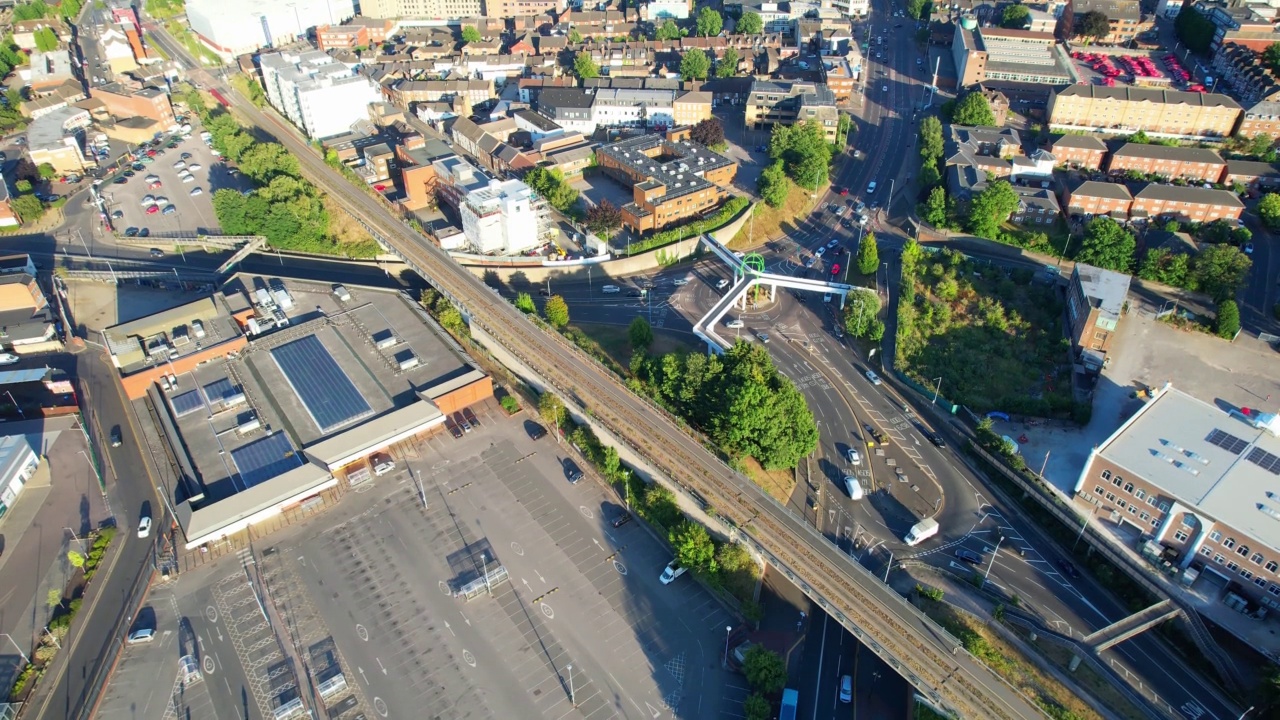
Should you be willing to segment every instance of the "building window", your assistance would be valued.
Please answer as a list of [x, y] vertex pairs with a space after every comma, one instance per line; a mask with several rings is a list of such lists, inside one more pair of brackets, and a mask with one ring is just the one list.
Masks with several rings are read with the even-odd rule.
[[1185, 542], [1188, 538], [1188, 534], [1181, 530], [1177, 530], [1174, 535], [1175, 540], [1179, 542]]
[[1239, 574], [1246, 580], [1251, 580], [1254, 576], [1252, 572], [1246, 569], [1240, 569]]
[[1228, 549], [1233, 549], [1236, 545], [1236, 541], [1232, 538], [1228, 537], [1227, 539], [1222, 542], [1223, 546]]
[[1275, 573], [1280, 568], [1280, 564], [1275, 561], [1268, 561], [1265, 566], [1265, 569], [1270, 572]]
[[1113, 485], [1117, 487], [1121, 487], [1123, 483], [1123, 478], [1120, 476], [1116, 476], [1113, 480]]
[[1253, 579], [1254, 584], [1260, 587], [1266, 587], [1267, 583], [1266, 579], [1262, 577], [1257, 577]]
[[1234, 572], [1240, 569], [1238, 564], [1234, 562], [1229, 562], [1225, 565], [1230, 571]]
[[1158, 519], [1153, 519], [1151, 522], [1151, 526], [1154, 528], [1158, 528], [1160, 523], [1159, 519], [1157, 518]]
[[1202, 546], [1199, 551], [1201, 555], [1208, 557], [1212, 556], [1213, 553], [1211, 549], [1205, 546]]
[[1274, 595], [1280, 596], [1280, 587], [1274, 584], [1270, 584], [1267, 589], [1268, 592]]
[[1167, 512], [1170, 508], [1169, 502], [1161, 501], [1157, 505], [1160, 511]]
[[1107, 492], [1106, 496], [1109, 501], [1114, 502], [1116, 501], [1116, 497], [1113, 493]]
[[1194, 517], [1189, 514], [1184, 514], [1181, 518], [1181, 524], [1185, 527], [1194, 527]]
[[1156, 507], [1156, 500], [1155, 496], [1150, 496], [1145, 500], [1149, 506]]
[[1126, 508], [1128, 506], [1127, 502], [1123, 499], [1118, 499], [1116, 502], [1118, 506], [1122, 509]]
[[1249, 549], [1247, 545], [1242, 545], [1236, 548], [1236, 554], [1246, 558], [1249, 554]]
[[1214, 562], [1221, 565], [1225, 563], [1225, 557], [1220, 554], [1216, 554], [1214, 557]]
[[1220, 541], [1222, 536], [1219, 531], [1212, 531], [1209, 536], [1209, 540], [1216, 542]]
[[1147, 512], [1143, 512], [1139, 514], [1141, 515], [1140, 516], [1143, 521], [1146, 521], [1150, 520], [1150, 516]]
[[1105, 491], [1103, 487], [1101, 486], [1096, 486], [1095, 489], [1095, 494], [1100, 495], [1102, 495]]
[[1125, 492], [1132, 494], [1134, 490], [1134, 485], [1131, 483], [1127, 483], [1124, 488]]

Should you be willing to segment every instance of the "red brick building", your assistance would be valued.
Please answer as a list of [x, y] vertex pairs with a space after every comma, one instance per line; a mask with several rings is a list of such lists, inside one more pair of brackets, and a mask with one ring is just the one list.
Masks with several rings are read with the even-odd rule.
[[1220, 219], [1239, 220], [1245, 206], [1236, 195], [1228, 191], [1195, 187], [1183, 187], [1150, 183], [1134, 195], [1129, 214], [1134, 218], [1187, 221], [1207, 223]]
[[1101, 215], [1109, 215], [1122, 219], [1127, 219], [1133, 198], [1129, 191], [1124, 185], [1097, 181], [1085, 181], [1064, 194], [1062, 205], [1068, 216], [1086, 218]]
[[1179, 178], [1198, 181], [1219, 182], [1225, 172], [1226, 164], [1216, 151], [1199, 148], [1144, 144], [1131, 142], [1124, 145], [1111, 154], [1107, 168], [1110, 173], [1118, 175], [1133, 171], [1169, 179]]
[[1059, 164], [1069, 167], [1096, 170], [1101, 170], [1107, 151], [1107, 147], [1101, 140], [1094, 136], [1070, 135], [1061, 136], [1050, 144], [1050, 151]]

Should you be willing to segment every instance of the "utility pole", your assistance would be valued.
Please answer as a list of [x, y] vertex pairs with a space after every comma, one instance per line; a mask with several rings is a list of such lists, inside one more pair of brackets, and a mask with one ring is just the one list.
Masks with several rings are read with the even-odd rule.
[[984, 588], [995, 560], [1000, 546], [1004, 538], [1003, 535], [998, 541], [987, 569], [985, 573], [984, 573], [982, 585]]

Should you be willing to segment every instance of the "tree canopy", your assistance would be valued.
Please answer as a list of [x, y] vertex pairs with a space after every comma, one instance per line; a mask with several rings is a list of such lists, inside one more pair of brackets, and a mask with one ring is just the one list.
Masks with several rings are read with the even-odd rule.
[[723, 28], [723, 21], [720, 13], [708, 6], [703, 6], [698, 13], [696, 20], [696, 26], [697, 34], [704, 37], [716, 36], [720, 34]]
[[874, 232], [866, 232], [863, 236], [859, 245], [857, 257], [857, 263], [859, 271], [864, 275], [869, 275], [875, 272], [879, 266], [879, 262], [877, 241]]
[[599, 67], [592, 57], [590, 52], [584, 50], [578, 52], [574, 61], [574, 72], [579, 78], [584, 80], [599, 77]]
[[941, 227], [947, 221], [946, 208], [946, 193], [943, 187], [933, 187], [921, 208], [921, 216], [924, 221], [935, 227]]
[[1098, 216], [1089, 221], [1081, 249], [1076, 258], [1077, 262], [1125, 273], [1131, 272], [1136, 246], [1135, 237], [1110, 217]]
[[1193, 264], [1196, 282], [1199, 289], [1220, 302], [1232, 298], [1244, 284], [1252, 263], [1251, 259], [1236, 246], [1224, 244], [1208, 246], [1197, 255]]
[[1233, 300], [1228, 299], [1222, 301], [1218, 304], [1215, 325], [1215, 330], [1218, 336], [1228, 340], [1233, 339], [1240, 329], [1240, 315], [1237, 303]]
[[927, 17], [931, 4], [930, 0], [908, 0], [907, 8], [906, 12], [911, 18], [919, 20]]
[[1019, 4], [1014, 4], [1006, 7], [1002, 15], [1001, 26], [1010, 29], [1022, 29], [1026, 27], [1030, 17], [1030, 12], [1026, 6]]
[[746, 11], [739, 19], [736, 25], [736, 32], [740, 34], [751, 34], [749, 35], [761, 34], [763, 30], [763, 24], [760, 15], [751, 11]]
[[633, 351], [642, 352], [647, 350], [654, 340], [654, 336], [652, 328], [647, 320], [643, 317], [635, 317], [628, 328], [628, 337]]
[[680, 64], [680, 75], [684, 81], [706, 79], [710, 70], [710, 61], [705, 52], [700, 48], [690, 48], [685, 52]]
[[706, 147], [711, 147], [719, 145], [725, 142], [724, 128], [721, 120], [716, 117], [710, 117], [699, 122], [692, 127], [690, 133], [691, 139]]
[[883, 324], [878, 318], [880, 308], [878, 299], [874, 294], [865, 292], [854, 292], [849, 295], [846, 303], [844, 321], [845, 330], [852, 336], [856, 338], [871, 338], [876, 332], [877, 323], [879, 325], [879, 332], [883, 334]]
[[715, 573], [717, 566], [715, 559], [715, 547], [705, 527], [695, 522], [685, 521], [677, 525], [670, 533], [669, 539], [675, 552], [675, 556], [682, 566], [699, 575], [710, 575]]
[[600, 203], [593, 206], [587, 210], [584, 224], [594, 233], [602, 237], [610, 237], [622, 224], [622, 215], [620, 209], [607, 199], [602, 199]]
[[482, 37], [478, 29], [473, 26], [463, 26], [461, 33], [461, 37], [464, 43], [473, 43], [481, 41]]
[[1269, 44], [1262, 54], [1263, 61], [1270, 69], [1275, 70], [1280, 69], [1280, 42]]
[[736, 48], [732, 46], [728, 46], [724, 51], [716, 66], [715, 77], [731, 77], [736, 75], [739, 61], [739, 56]]
[[566, 326], [569, 321], [569, 310], [567, 304], [562, 296], [558, 295], [554, 295], [549, 297], [544, 307], [544, 315], [547, 321], [553, 326], [558, 328]]
[[777, 160], [765, 169], [758, 178], [758, 191], [762, 199], [770, 206], [775, 208], [779, 207], [785, 202], [790, 189], [790, 181], [787, 176], [781, 160]]
[[1280, 194], [1274, 193], [1266, 193], [1259, 202], [1257, 207], [1258, 213], [1264, 224], [1269, 228], [1273, 230], [1280, 229]]
[[1108, 17], [1100, 11], [1092, 10], [1081, 15], [1076, 21], [1075, 31], [1077, 35], [1099, 39], [1103, 38], [1110, 34], [1110, 25]]
[[756, 343], [739, 342], [720, 356], [701, 353], [671, 354], [649, 359], [638, 368], [637, 375], [650, 389], [659, 402], [708, 434], [714, 442], [731, 455], [753, 457], [769, 470], [792, 467], [816, 446], [817, 430], [813, 417], [802, 396], [789, 379], [779, 373], [766, 350]]
[[828, 179], [832, 156], [832, 147], [826, 140], [822, 127], [815, 123], [801, 121], [789, 126], [781, 124], [774, 125], [769, 146], [770, 156], [776, 160], [782, 160], [787, 176], [799, 186], [808, 190], [815, 190]]
[[969, 126], [995, 126], [995, 117], [988, 100], [984, 94], [976, 90], [968, 93], [957, 104], [954, 110], [952, 119], [955, 124]]
[[672, 19], [666, 19], [661, 25], [657, 26], [654, 37], [658, 40], [674, 40], [683, 37], [684, 33]]
[[997, 237], [1001, 226], [1018, 207], [1018, 197], [1007, 180], [997, 180], [992, 182], [970, 202], [968, 225], [969, 231], [978, 236], [993, 239]]
[[780, 655], [757, 642], [749, 648], [745, 654], [742, 670], [748, 682], [752, 689], [764, 695], [773, 695], [779, 693], [785, 687], [787, 680], [787, 672], [785, 663]]
[[523, 180], [531, 188], [547, 199], [551, 205], [562, 212], [566, 211], [576, 203], [580, 193], [567, 183], [558, 169], [549, 169], [542, 167], [535, 167], [527, 172]]

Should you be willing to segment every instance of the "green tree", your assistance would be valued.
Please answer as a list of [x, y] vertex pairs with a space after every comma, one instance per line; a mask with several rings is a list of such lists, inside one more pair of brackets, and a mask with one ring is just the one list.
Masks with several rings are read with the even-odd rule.
[[924, 221], [935, 227], [942, 227], [946, 222], [947, 218], [946, 193], [943, 187], [933, 187], [922, 206], [921, 216]]
[[49, 180], [57, 176], [58, 174], [57, 170], [49, 163], [42, 163], [37, 167], [37, 171], [40, 178], [44, 180]]
[[736, 76], [739, 62], [739, 56], [735, 47], [729, 46], [724, 51], [716, 66], [715, 76], [722, 78]]
[[1017, 208], [1019, 200], [1011, 185], [1006, 180], [997, 180], [992, 182], [971, 201], [969, 209], [968, 228], [973, 234], [990, 239], [998, 237], [1000, 227]]
[[12, 199], [10, 203], [10, 207], [23, 223], [28, 223], [38, 221], [43, 215], [45, 210], [42, 202], [32, 195], [21, 195]]
[[843, 147], [848, 141], [848, 136], [853, 127], [852, 118], [848, 113], [840, 112], [838, 117], [837, 132], [837, 145]]
[[681, 38], [684, 34], [672, 19], [666, 19], [661, 25], [656, 28], [655, 39], [660, 40], [676, 40]]
[[537, 308], [529, 293], [523, 292], [519, 292], [514, 303], [515, 307], [526, 314], [531, 314], [536, 313]]
[[23, 194], [32, 192], [33, 187], [31, 181], [26, 179], [20, 179], [15, 182], [15, 188], [17, 192]]
[[1167, 233], [1173, 234], [1181, 231], [1181, 224], [1175, 220], [1171, 220], [1166, 222], [1162, 229]]
[[540, 416], [549, 424], [554, 428], [559, 428], [563, 423], [566, 411], [562, 401], [552, 392], [546, 391], [539, 397], [538, 408]]
[[729, 542], [720, 545], [716, 552], [716, 561], [721, 571], [727, 573], [734, 573], [747, 570], [756, 565], [750, 554], [742, 544], [734, 542]]
[[301, 179], [299, 160], [279, 143], [254, 143], [242, 154], [239, 164], [240, 172], [261, 185], [269, 184], [273, 178], [281, 175]]
[[34, 33], [34, 38], [36, 49], [42, 52], [49, 52], [57, 49], [59, 42], [57, 36], [52, 29], [46, 27], [39, 30]]
[[703, 6], [698, 13], [696, 20], [696, 26], [697, 34], [704, 37], [718, 36], [723, 28], [723, 21], [720, 13], [707, 6]]
[[1244, 284], [1252, 263], [1250, 258], [1234, 245], [1221, 244], [1207, 247], [1198, 254], [1193, 263], [1193, 271], [1197, 288], [1209, 295], [1219, 302], [1232, 298]]
[[715, 575], [717, 568], [715, 560], [715, 546], [707, 531], [701, 524], [689, 521], [685, 521], [678, 524], [670, 533], [670, 541], [676, 556], [682, 566], [701, 576]]
[[1182, 287], [1193, 289], [1193, 279], [1190, 273], [1190, 259], [1186, 253], [1173, 253], [1164, 247], [1148, 250], [1139, 269], [1138, 275], [1143, 279], [1157, 282], [1176, 287]]
[[599, 68], [588, 51], [583, 50], [578, 52], [575, 58], [574, 65], [575, 74], [581, 79], [585, 80], [595, 78], [599, 76]]
[[775, 652], [766, 648], [762, 644], [756, 643], [749, 648], [745, 654], [742, 670], [749, 684], [754, 691], [767, 696], [777, 694], [785, 687], [787, 680], [787, 671], [783, 658]]
[[75, 568], [83, 568], [86, 560], [85, 556], [80, 552], [73, 550], [69, 550], [67, 553], [68, 562]]
[[1259, 202], [1257, 208], [1258, 213], [1264, 224], [1270, 229], [1275, 230], [1280, 229], [1280, 194], [1274, 193], [1266, 193]]
[[544, 315], [547, 321], [554, 327], [561, 328], [567, 325], [569, 321], [569, 310], [567, 304], [561, 295], [552, 295], [547, 301], [544, 307]]
[[1240, 329], [1240, 316], [1238, 306], [1234, 300], [1226, 299], [1218, 303], [1215, 331], [1218, 336], [1228, 340], [1233, 339]]
[[920, 20], [929, 16], [931, 3], [927, 0], [908, 0], [907, 7], [907, 14], [914, 19]]
[[464, 43], [471, 43], [480, 42], [482, 38], [481, 34], [475, 26], [463, 26], [461, 33], [461, 38]]
[[[1274, 141], [1268, 134], [1258, 133], [1250, 140], [1246, 151], [1249, 155], [1266, 162], [1275, 162], [1275, 154]], [[1276, 43], [1273, 47], [1280, 47], [1280, 43]]]
[[1002, 15], [1001, 26], [1005, 28], [1014, 29], [1022, 29], [1027, 26], [1030, 16], [1029, 10], [1024, 5], [1017, 4], [1006, 7]]
[[1101, 216], [1091, 219], [1086, 227], [1085, 236], [1076, 260], [1081, 263], [1125, 273], [1131, 272], [1137, 243], [1133, 235], [1109, 217]]
[[878, 299], [874, 294], [867, 292], [855, 292], [850, 294], [846, 302], [844, 322], [846, 331], [854, 338], [868, 338], [877, 321], [880, 308]]
[[654, 339], [654, 334], [652, 328], [646, 319], [642, 317], [636, 317], [629, 326], [628, 331], [628, 337], [633, 351], [644, 352], [650, 347]]
[[[919, 151], [922, 162], [922, 167], [934, 166], [936, 175], [936, 167], [944, 152], [944, 143], [941, 122], [936, 116], [926, 116], [919, 121]], [[924, 182], [922, 173], [921, 183], [927, 185], [933, 184]]]
[[981, 92], [975, 90], [968, 93], [958, 103], [953, 114], [953, 122], [958, 125], [971, 126], [993, 126], [996, 121], [988, 100]]
[[1110, 24], [1107, 16], [1099, 11], [1094, 10], [1085, 13], [1076, 20], [1075, 33], [1080, 36], [1101, 39], [1110, 34]]
[[877, 241], [874, 232], [865, 232], [858, 247], [857, 264], [859, 271], [864, 275], [870, 275], [876, 272], [879, 266], [878, 247]]
[[778, 208], [785, 202], [790, 190], [790, 183], [781, 160], [777, 160], [763, 171], [758, 179], [758, 191], [762, 199], [771, 207]]
[[773, 159], [782, 159], [787, 176], [798, 185], [807, 190], [815, 190], [828, 180], [832, 158], [832, 146], [826, 141], [822, 126], [815, 123], [802, 121], [790, 126], [778, 124], [774, 126], [770, 141], [770, 154]]
[[757, 12], [747, 11], [742, 14], [738, 21], [735, 29], [739, 34], [754, 35], [761, 34], [763, 30], [763, 25], [761, 17]]
[[46, 605], [50, 608], [57, 608], [63, 603], [63, 590], [56, 588], [51, 588], [47, 591], [46, 600]]
[[1215, 24], [1201, 13], [1192, 5], [1188, 5], [1183, 9], [1192, 11], [1188, 13], [1180, 11], [1175, 21], [1175, 32], [1179, 40], [1189, 49], [1197, 53], [1203, 53], [1207, 51], [1214, 37], [1216, 30]]
[[568, 42], [572, 44], [580, 44], [583, 42], [583, 38], [579, 31], [575, 28], [571, 28], [568, 37]]
[[680, 72], [682, 79], [686, 81], [706, 79], [710, 70], [710, 61], [704, 51], [700, 48], [691, 48], [684, 53], [680, 65]]
[[773, 715], [772, 705], [764, 696], [758, 693], [752, 693], [743, 701], [743, 711], [745, 720], [770, 720]]

